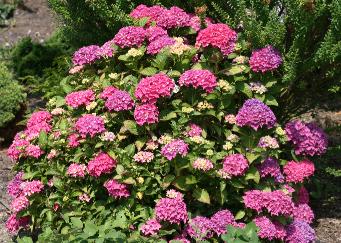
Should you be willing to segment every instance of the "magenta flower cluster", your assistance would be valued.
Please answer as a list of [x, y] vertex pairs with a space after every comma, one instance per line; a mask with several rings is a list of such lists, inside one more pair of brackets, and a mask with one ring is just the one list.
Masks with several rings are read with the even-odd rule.
[[104, 186], [107, 190], [110, 196], [111, 196], [116, 199], [125, 198], [129, 197], [130, 195], [130, 193], [126, 184], [119, 183], [119, 182], [113, 179], [109, 180], [104, 183]]
[[187, 87], [192, 86], [197, 89], [199, 87], [206, 91], [206, 92], [211, 93], [217, 85], [216, 77], [215, 76], [211, 71], [207, 70], [188, 70], [182, 74], [179, 80], [179, 85], [181, 86], [185, 86]]
[[256, 130], [263, 127], [272, 128], [275, 124], [276, 122], [276, 118], [274, 114], [270, 108], [258, 99], [248, 99], [243, 105], [239, 111], [236, 117], [236, 121], [237, 125], [242, 127], [244, 126], [248, 126]]
[[326, 135], [321, 128], [319, 128], [316, 124], [312, 123], [305, 123], [298, 120], [287, 123], [285, 129], [288, 139], [295, 145], [295, 153], [299, 155], [308, 155], [312, 156], [316, 155], [320, 155], [326, 152], [328, 145], [328, 140]]
[[313, 175], [315, 170], [315, 166], [314, 166], [313, 162], [312, 162], [308, 160], [304, 160], [299, 162], [291, 161], [290, 161], [284, 166], [283, 171], [286, 176], [286, 181], [289, 182], [297, 183], [302, 182], [307, 178]]
[[185, 135], [190, 136], [188, 137], [192, 137], [201, 136], [202, 135], [202, 131], [203, 131], [201, 127], [195, 124], [191, 123], [189, 126], [189, 129], [186, 133], [185, 131]]
[[[269, 157], [268, 158], [264, 160], [264, 162], [259, 165], [258, 168], [260, 175], [263, 178], [270, 176], [274, 178], [278, 178], [282, 175], [280, 167], [277, 160], [275, 158]], [[278, 182], [282, 182], [284, 181], [280, 181]]]
[[105, 103], [105, 107], [110, 111], [117, 111], [115, 112], [126, 110], [131, 110], [134, 106], [134, 102], [131, 97], [129, 93], [125, 91], [120, 90], [116, 90], [112, 95], [108, 97]]
[[95, 100], [95, 95], [93, 91], [91, 90], [81, 90], [83, 91], [79, 91], [73, 92], [69, 94], [65, 97], [66, 104], [74, 108], [77, 108], [82, 105], [86, 106], [90, 104], [91, 102]]
[[223, 161], [223, 172], [228, 174], [230, 176], [239, 176], [244, 174], [248, 168], [249, 166], [249, 164], [246, 158], [241, 154], [233, 154], [225, 157]]
[[141, 126], [145, 124], [153, 124], [158, 122], [159, 111], [157, 106], [154, 104], [144, 104], [136, 106], [134, 113], [134, 117], [137, 124]]
[[37, 180], [32, 180], [34, 181], [25, 181], [21, 183], [20, 187], [22, 191], [21, 194], [25, 196], [30, 196], [36, 193], [38, 193], [42, 191], [44, 187], [43, 183], [41, 181]]
[[112, 172], [112, 170], [116, 167], [117, 161], [112, 158], [107, 154], [103, 152], [99, 153], [94, 159], [90, 160], [87, 166], [87, 170], [90, 175], [96, 177], [98, 177], [104, 174], [108, 174]]
[[131, 47], [137, 46], [138, 47], [142, 45], [146, 37], [146, 32], [144, 28], [143, 27], [127, 26], [129, 27], [124, 27], [120, 29], [118, 33], [114, 36], [113, 42], [118, 46], [122, 48]]
[[69, 176], [74, 177], [79, 177], [83, 178], [85, 175], [86, 169], [86, 165], [82, 164], [72, 163], [68, 168], [67, 173]]
[[170, 160], [174, 159], [177, 155], [181, 155], [183, 157], [187, 155], [188, 151], [188, 144], [186, 144], [183, 140], [179, 139], [175, 139], [165, 145], [161, 150], [161, 154], [169, 160]]
[[151, 219], [147, 221], [142, 225], [140, 230], [141, 230], [142, 233], [147, 236], [152, 235], [156, 235], [159, 231], [161, 228], [161, 224], [155, 219]]
[[75, 128], [79, 133], [81, 135], [84, 137], [87, 137], [85, 136], [90, 135], [90, 137], [94, 137], [96, 135], [101, 133], [105, 131], [105, 129], [104, 122], [102, 118], [98, 116], [90, 114], [86, 114], [76, 120]]
[[289, 243], [310, 243], [315, 242], [316, 236], [314, 229], [311, 228], [309, 224], [303, 221], [295, 220], [287, 227], [287, 231], [286, 242]]
[[253, 51], [251, 56], [249, 62], [251, 69], [255, 72], [260, 72], [265, 73], [263, 72], [271, 71], [276, 69], [281, 65], [282, 61], [282, 59], [280, 53], [275, 49], [271, 46], [269, 45], [264, 48], [257, 50]]
[[155, 54], [159, 53], [162, 49], [168, 46], [174, 45], [176, 41], [172, 38], [167, 35], [168, 36], [162, 36], [158, 38], [154, 39], [156, 40], [151, 41], [147, 47], [147, 53], [150, 54]]
[[181, 197], [177, 197], [175, 198], [161, 198], [157, 203], [155, 208], [155, 212], [156, 218], [159, 222], [162, 221], [168, 222], [174, 224], [180, 224], [181, 222], [185, 223], [188, 221], [187, 208], [185, 203]]
[[99, 46], [95, 45], [89, 45], [91, 46], [86, 46], [81, 48], [74, 53], [72, 60], [73, 64], [78, 66], [79, 65], [90, 64], [94, 62], [100, 58], [100, 56], [99, 54], [101, 49]]
[[237, 33], [228, 26], [229, 25], [223, 24], [210, 24], [204, 29], [200, 31], [197, 37], [195, 46], [198, 48], [203, 47], [207, 47], [209, 46], [220, 49], [223, 55], [227, 55], [231, 54], [234, 50], [236, 41], [237, 41]]
[[22, 192], [22, 190], [20, 186], [23, 182], [23, 178], [24, 174], [23, 172], [18, 172], [12, 180], [8, 183], [7, 188], [7, 193], [13, 197], [18, 197]]
[[253, 221], [259, 229], [258, 236], [263, 239], [273, 240], [276, 239], [284, 240], [286, 236], [286, 230], [284, 226], [280, 223], [277, 221], [272, 221], [268, 218], [264, 216], [258, 216], [260, 217], [256, 217]]
[[252, 190], [246, 192], [243, 198], [244, 203], [247, 208], [251, 208], [259, 213], [265, 208], [270, 214], [275, 216], [282, 215], [291, 216], [294, 208], [294, 205], [291, 197], [280, 190], [276, 190], [271, 192], [256, 190]]
[[155, 103], [159, 98], [164, 97], [170, 97], [175, 85], [172, 79], [170, 79], [167, 75], [163, 73], [159, 73], [152, 76], [141, 79], [136, 88], [135, 93], [135, 97], [144, 103]]

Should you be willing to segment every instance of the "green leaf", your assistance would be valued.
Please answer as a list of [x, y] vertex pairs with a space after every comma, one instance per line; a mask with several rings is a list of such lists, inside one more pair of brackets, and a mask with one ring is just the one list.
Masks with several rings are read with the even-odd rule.
[[270, 106], [278, 106], [278, 103], [274, 97], [270, 95], [266, 95], [265, 100], [265, 104], [266, 104]]
[[131, 133], [135, 135], [138, 135], [137, 125], [135, 121], [131, 120], [127, 120], [123, 122], [123, 127], [124, 129], [129, 131]]
[[129, 145], [124, 148], [126, 149], [124, 149], [128, 156], [133, 156], [135, 153], [135, 145], [133, 144], [129, 144]]
[[17, 239], [17, 242], [20, 243], [33, 243], [33, 241], [31, 237], [25, 236], [22, 238]]
[[189, 175], [187, 176], [181, 176], [179, 177], [173, 182], [174, 186], [181, 190], [187, 191], [185, 190], [187, 190], [193, 185], [197, 183], [197, 179], [193, 175]]
[[193, 194], [194, 198], [201, 202], [208, 204], [210, 204], [210, 198], [209, 193], [204, 189], [198, 188], [194, 190]]
[[173, 182], [176, 177], [174, 175], [170, 174], [166, 176], [163, 181], [161, 185], [162, 188], [164, 189], [168, 187], [169, 187], [169, 185]]
[[167, 74], [168, 76], [172, 78], [176, 78], [181, 76], [181, 72], [180, 72], [176, 70], [171, 70], [173, 71], [169, 71]]
[[241, 82], [237, 82], [236, 85], [236, 89], [240, 91], [245, 94], [248, 98], [252, 98], [252, 92], [249, 86], [245, 83]]
[[158, 70], [156, 68], [152, 67], [148, 67], [143, 69], [140, 71], [140, 74], [147, 76], [151, 76], [157, 73]]
[[76, 217], [72, 217], [70, 218], [72, 225], [76, 228], [83, 228], [83, 223], [80, 218]]
[[238, 211], [235, 217], [236, 220], [238, 220], [242, 219], [245, 215], [245, 211], [241, 210], [239, 211]]
[[243, 72], [247, 69], [247, 66], [243, 65], [233, 65], [233, 66], [227, 69], [223, 70], [222, 69], [222, 73], [223, 73], [228, 76], [232, 76]]
[[161, 117], [160, 120], [163, 121], [167, 121], [173, 119], [177, 117], [177, 114], [175, 112], [171, 112], [167, 114], [164, 114], [164, 116], [161, 112], [160, 117]]
[[45, 148], [48, 142], [48, 140], [47, 133], [45, 131], [41, 131], [39, 134], [39, 139], [38, 143], [41, 148]]
[[251, 167], [247, 172], [245, 178], [247, 180], [253, 180], [258, 184], [260, 180], [260, 176], [259, 172], [255, 167]]
[[85, 221], [84, 233], [90, 237], [95, 235], [98, 231], [98, 230], [97, 226], [92, 222], [88, 221], [86, 223]]

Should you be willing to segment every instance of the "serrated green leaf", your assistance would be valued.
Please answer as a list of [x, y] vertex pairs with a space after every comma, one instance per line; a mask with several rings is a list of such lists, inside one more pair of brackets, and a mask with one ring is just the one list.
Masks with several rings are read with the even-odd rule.
[[158, 70], [156, 68], [152, 67], [148, 67], [143, 69], [140, 71], [140, 74], [147, 76], [151, 76], [157, 73]]

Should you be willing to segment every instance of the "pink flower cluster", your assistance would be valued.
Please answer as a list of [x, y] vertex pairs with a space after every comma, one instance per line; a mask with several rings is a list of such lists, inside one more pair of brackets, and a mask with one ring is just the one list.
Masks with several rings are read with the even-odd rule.
[[[258, 166], [258, 169], [261, 177], [263, 178], [269, 176], [274, 177], [275, 179], [282, 175], [278, 162], [275, 158], [269, 157], [266, 159], [265, 159], [263, 163]], [[284, 182], [282, 181], [277, 181], [280, 182]]]
[[135, 97], [145, 103], [155, 103], [159, 98], [164, 97], [170, 97], [173, 90], [175, 86], [174, 82], [168, 76], [163, 73], [159, 73], [152, 76], [141, 79], [136, 88], [135, 93]]
[[11, 209], [16, 213], [17, 213], [25, 209], [29, 206], [29, 201], [27, 197], [25, 196], [18, 196], [20, 197], [16, 197], [12, 202], [11, 205]]
[[299, 155], [308, 155], [312, 156], [316, 155], [320, 155], [326, 152], [328, 145], [328, 141], [327, 136], [322, 129], [317, 126], [316, 124], [312, 123], [305, 123], [301, 121], [297, 120], [288, 123], [285, 128], [286, 133], [290, 142], [291, 140], [295, 146], [295, 153]]
[[158, 38], [152, 41], [151, 41], [147, 47], [147, 53], [150, 54], [155, 54], [159, 53], [162, 49], [168, 46], [174, 45], [176, 41], [172, 38], [168, 36], [162, 36]]
[[313, 162], [312, 162], [308, 160], [304, 160], [299, 162], [291, 161], [290, 161], [284, 166], [283, 171], [286, 176], [286, 181], [288, 182], [292, 182], [297, 183], [302, 182], [307, 178], [313, 175], [315, 170], [315, 166], [314, 166]]
[[163, 14], [164, 7], [158, 6], [157, 5], [150, 7], [146, 7], [148, 6], [142, 4], [138, 6], [130, 13], [130, 16], [136, 19], [149, 18], [149, 21], [157, 21], [158, 16], [162, 14]]
[[146, 29], [146, 35], [149, 42], [152, 42], [162, 37], [167, 37], [168, 35], [167, 31], [164, 29], [160, 27], [156, 26], [150, 26], [150, 27]]
[[146, 32], [144, 28], [140, 27], [131, 26], [127, 26], [120, 29], [118, 33], [114, 36], [113, 42], [118, 46], [122, 48], [131, 47], [137, 46], [138, 47], [142, 45], [146, 37]]
[[206, 91], [206, 92], [211, 93], [217, 85], [216, 77], [215, 77], [213, 73], [208, 70], [188, 70], [182, 74], [179, 79], [179, 85], [182, 86], [188, 86], [186, 87], [192, 86], [195, 88], [199, 88], [199, 87]]
[[213, 236], [213, 225], [210, 219], [202, 216], [197, 216], [194, 218], [190, 219], [188, 224], [185, 230], [188, 235], [192, 238], [197, 240], [197, 241], [201, 240], [200, 241], [205, 239], [210, 238]]
[[195, 160], [192, 165], [194, 169], [205, 171], [208, 171], [214, 167], [212, 162], [210, 160], [203, 158], [199, 158]]
[[165, 221], [174, 224], [179, 224], [182, 222], [187, 222], [188, 218], [186, 205], [184, 201], [183, 201], [181, 197], [178, 197], [174, 198], [161, 198], [157, 203], [155, 209], [156, 219], [159, 221]]
[[293, 214], [294, 219], [297, 220], [303, 221], [309, 223], [309, 224], [313, 222], [314, 216], [314, 214], [312, 210], [309, 206], [308, 204], [298, 204], [298, 205], [294, 207]]
[[309, 202], [309, 193], [306, 188], [302, 186], [298, 191], [297, 194], [297, 204], [308, 204]]
[[304, 222], [305, 221], [294, 220], [287, 228], [287, 233], [286, 242], [289, 243], [310, 243], [315, 242], [316, 238], [315, 232], [313, 228], [310, 227], [308, 223]]
[[74, 177], [81, 177], [81, 178], [85, 177], [86, 167], [86, 165], [82, 164], [72, 163], [68, 168], [67, 173], [69, 176]]
[[75, 66], [87, 64], [90, 64], [94, 62], [100, 58], [100, 52], [101, 48], [99, 46], [95, 45], [89, 45], [91, 46], [86, 46], [81, 48], [75, 52], [73, 56], [72, 61]]
[[251, 56], [249, 62], [251, 69], [255, 72], [261, 72], [263, 73], [267, 71], [271, 71], [276, 69], [281, 65], [282, 61], [282, 59], [280, 53], [275, 49], [271, 46], [269, 45], [264, 48], [257, 50], [253, 51]]
[[97, 134], [99, 134], [105, 131], [105, 128], [103, 119], [101, 117], [90, 114], [85, 114], [76, 121], [75, 128], [83, 137], [86, 137], [86, 135], [91, 135], [89, 136], [93, 137]]
[[115, 93], [118, 89], [116, 87], [110, 86], [106, 86], [108, 87], [105, 87], [103, 91], [100, 95], [100, 98], [105, 100], [106, 99], [107, 99]]
[[18, 197], [22, 192], [22, 188], [21, 190], [20, 186], [23, 182], [23, 178], [24, 174], [23, 172], [18, 172], [13, 179], [8, 183], [7, 188], [7, 193], [13, 197]]
[[275, 149], [279, 148], [279, 146], [278, 141], [274, 138], [270, 136], [263, 136], [265, 137], [261, 137], [258, 144], [258, 147], [264, 148], [268, 148]]
[[247, 159], [241, 154], [233, 154], [225, 157], [223, 161], [223, 172], [224, 172], [231, 176], [239, 176], [244, 174], [248, 168], [249, 166]]
[[87, 170], [90, 175], [96, 177], [98, 177], [102, 175], [103, 174], [107, 174], [111, 173], [114, 168], [116, 167], [117, 161], [112, 158], [107, 154], [103, 152], [99, 153], [94, 159], [90, 160], [87, 166]]
[[45, 111], [39, 111], [33, 113], [27, 123], [27, 129], [23, 132], [26, 136], [26, 140], [31, 140], [38, 137], [40, 132], [43, 131], [47, 133], [51, 131], [51, 126], [50, 124], [52, 120], [52, 116], [49, 112]]
[[145, 151], [141, 151], [137, 153], [133, 156], [134, 161], [141, 163], [147, 163], [151, 162], [154, 158], [154, 154], [151, 152]]
[[183, 157], [187, 155], [188, 151], [188, 144], [186, 144], [183, 140], [179, 139], [175, 139], [163, 146], [161, 150], [161, 154], [169, 160], [170, 160], [174, 159], [177, 155], [181, 155]]
[[109, 195], [115, 198], [115, 199], [120, 198], [126, 198], [130, 196], [130, 193], [128, 189], [126, 184], [122, 184], [113, 179], [106, 181], [104, 185], [108, 191]]
[[115, 110], [113, 111], [131, 110], [134, 106], [134, 102], [131, 97], [129, 93], [125, 91], [120, 90], [116, 90], [110, 97], [109, 96], [105, 103], [105, 107], [110, 111]]
[[237, 115], [236, 118], [236, 122], [238, 126], [248, 126], [256, 130], [264, 126], [268, 128], [272, 128], [275, 124], [276, 122], [276, 118], [274, 114], [270, 108], [262, 102], [257, 99], [248, 99], [243, 105], [241, 109], [239, 110]]
[[223, 210], [221, 210], [215, 213], [210, 219], [212, 223], [214, 232], [218, 235], [224, 234], [228, 232], [227, 231], [226, 229], [228, 225], [231, 225], [235, 227], [243, 227], [245, 226], [241, 223], [237, 223], [233, 215], [229, 210], [225, 209]]
[[101, 47], [99, 51], [99, 55], [102, 57], [111, 57], [113, 56], [115, 51], [114, 46], [114, 40], [110, 40], [106, 42], [101, 46]]
[[272, 215], [278, 216], [279, 215], [292, 215], [294, 205], [291, 197], [287, 195], [281, 190], [277, 190], [270, 192], [263, 191], [257, 190], [252, 190], [246, 192], [243, 198], [244, 203], [247, 208], [250, 208], [260, 213], [264, 207]]
[[24, 182], [20, 185], [22, 192], [21, 194], [25, 196], [30, 196], [36, 193], [38, 193], [42, 191], [44, 187], [43, 183], [41, 181], [37, 180], [32, 180], [34, 181], [26, 181]]
[[147, 236], [152, 235], [156, 235], [161, 228], [161, 224], [155, 219], [149, 219], [146, 223], [141, 226], [141, 232], [145, 235]]
[[78, 147], [80, 143], [79, 140], [79, 135], [77, 134], [71, 134], [68, 138], [68, 146], [72, 148]]
[[220, 24], [211, 24], [207, 26], [208, 27], [200, 31], [197, 37], [195, 46], [198, 48], [203, 47], [207, 47], [209, 46], [220, 49], [223, 55], [228, 55], [232, 53], [234, 51], [235, 45], [237, 38], [237, 33], [228, 26], [229, 25], [218, 23]]
[[268, 218], [264, 216], [259, 216], [253, 220], [256, 225], [259, 229], [258, 236], [263, 239], [273, 240], [276, 239], [284, 240], [286, 236], [286, 230], [284, 226], [277, 221], [272, 221]]
[[16, 234], [20, 228], [21, 227], [26, 227], [28, 224], [30, 219], [28, 216], [24, 217], [19, 217], [15, 214], [13, 214], [7, 219], [6, 224], [7, 231], [11, 234]]
[[189, 136], [190, 137], [200, 136], [202, 135], [202, 131], [203, 131], [201, 127], [197, 125], [192, 123], [192, 124], [189, 125], [189, 129], [186, 133], [185, 131], [185, 135]]
[[158, 122], [159, 111], [156, 105], [154, 104], [141, 104], [143, 105], [136, 106], [134, 113], [134, 117], [137, 124], [141, 126], [145, 124], [153, 124]]
[[73, 92], [69, 94], [65, 97], [66, 104], [72, 107], [72, 108], [76, 108], [82, 105], [86, 106], [90, 104], [91, 102], [95, 100], [95, 95], [93, 91], [91, 90], [81, 90], [83, 91], [79, 91]]

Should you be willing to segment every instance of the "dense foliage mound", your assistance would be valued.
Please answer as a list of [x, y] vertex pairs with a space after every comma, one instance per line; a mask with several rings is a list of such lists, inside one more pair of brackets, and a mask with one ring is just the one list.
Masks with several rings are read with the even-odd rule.
[[258, 236], [265, 241], [312, 242], [315, 238], [314, 230], [309, 226], [315, 216], [309, 206], [309, 194], [302, 184], [313, 175], [315, 168], [310, 156], [323, 154], [327, 147], [327, 136], [316, 125], [294, 120], [282, 127], [270, 107], [277, 106], [276, 98], [279, 89], [277, 68], [283, 63], [280, 52], [270, 45], [254, 50], [249, 58], [250, 43], [228, 25], [217, 23], [201, 14], [189, 14], [177, 7], [165, 8], [158, 6], [149, 7], [140, 5], [130, 13], [136, 25], [121, 28], [113, 38], [101, 46], [93, 45], [83, 47], [74, 53], [71, 74], [63, 83], [64, 88], [69, 91], [66, 97], [56, 97], [49, 102], [47, 111], [34, 112], [28, 121], [26, 130], [18, 134], [8, 151], [9, 156], [17, 162], [16, 169], [18, 173], [8, 187], [8, 193], [14, 197], [11, 206], [13, 213], [7, 221], [7, 228], [14, 233], [20, 228], [28, 227], [35, 232], [44, 231], [39, 240], [57, 238], [75, 242], [86, 240], [120, 242], [193, 242], [203, 240], [214, 242], [224, 239], [232, 239], [231, 234], [239, 229], [250, 239], [249, 223], [253, 222], [259, 229]]
[[15, 80], [10, 72], [7, 68], [4, 62], [0, 62], [0, 94], [1, 98], [0, 103], [0, 128], [3, 128], [9, 122], [15, 118], [15, 116], [20, 109], [20, 108], [24, 103], [26, 99], [26, 95], [22, 86], [20, 86], [16, 80]]

